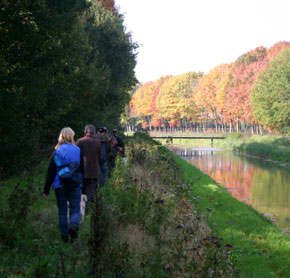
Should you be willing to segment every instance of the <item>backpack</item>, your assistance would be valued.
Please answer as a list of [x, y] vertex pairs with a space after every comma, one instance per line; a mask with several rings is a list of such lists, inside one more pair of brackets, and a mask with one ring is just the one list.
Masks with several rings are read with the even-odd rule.
[[107, 161], [107, 157], [106, 144], [102, 142], [101, 144], [102, 148], [102, 152], [101, 163], [103, 163]]
[[83, 175], [81, 172], [80, 165], [77, 163], [75, 162], [67, 164], [63, 165], [62, 165], [57, 168], [58, 174], [59, 177], [61, 182], [64, 186], [65, 187], [71, 189], [77, 188], [80, 184], [82, 184], [83, 179]]

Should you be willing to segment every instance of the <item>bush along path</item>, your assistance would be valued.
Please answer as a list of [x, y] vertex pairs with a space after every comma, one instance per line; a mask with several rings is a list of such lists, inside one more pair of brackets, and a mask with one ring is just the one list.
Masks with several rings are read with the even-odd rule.
[[174, 157], [166, 148], [153, 142], [148, 136], [137, 134], [126, 144], [128, 164], [124, 165], [120, 160], [109, 182], [99, 195], [96, 209], [97, 213], [92, 216], [92, 220], [90, 244], [90, 254], [92, 270], [96, 277], [206, 277], [236, 277], [235, 266], [232, 253], [232, 245], [218, 237], [207, 225], [203, 216], [199, 216], [190, 199], [190, 188], [183, 180], [182, 173], [175, 162]]
[[290, 277], [290, 236], [284, 234], [273, 224], [267, 219], [249, 206], [235, 199], [224, 189], [219, 186], [209, 177], [179, 157], [175, 156], [175, 160], [183, 172], [184, 178], [190, 189], [190, 197], [196, 208], [199, 215], [204, 215], [209, 226], [218, 237], [223, 238], [225, 242], [229, 242], [233, 245], [232, 257], [235, 262], [236, 269], [239, 274], [238, 277], [264, 278], [271, 277]]

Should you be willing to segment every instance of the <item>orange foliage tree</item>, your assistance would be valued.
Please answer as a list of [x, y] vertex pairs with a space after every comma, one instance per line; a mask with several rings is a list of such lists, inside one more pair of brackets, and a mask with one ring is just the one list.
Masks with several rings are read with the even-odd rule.
[[199, 119], [202, 120], [209, 118], [214, 119], [216, 123], [223, 122], [223, 115], [225, 111], [226, 94], [230, 81], [230, 76], [233, 65], [231, 64], [222, 64], [212, 70], [207, 74], [202, 77], [198, 85], [196, 96], [195, 95], [196, 102], [200, 107], [201, 113]]
[[109, 11], [114, 12], [116, 11], [115, 6], [115, 1], [113, 0], [98, 0], [98, 2], [100, 2], [103, 7], [104, 8]]
[[263, 47], [259, 47], [254, 50], [250, 51], [243, 55], [238, 58], [235, 63], [235, 66], [232, 72], [232, 79], [231, 84], [227, 91], [226, 108], [225, 110], [227, 119], [228, 119], [236, 125], [237, 132], [239, 130], [239, 124], [242, 123], [254, 124], [254, 119], [252, 113], [250, 102], [250, 97], [251, 91], [257, 79], [260, 72], [267, 67], [268, 63], [267, 54], [267, 49]]
[[202, 77], [202, 73], [189, 72], [189, 73], [184, 74], [169, 78], [162, 86], [156, 100], [157, 109], [158, 109], [159, 118], [164, 120], [168, 122], [172, 126], [182, 126], [183, 122], [186, 127], [187, 125], [187, 121], [196, 118], [196, 106], [194, 100], [194, 96], [199, 79]]
[[[154, 125], [156, 128], [156, 119], [160, 120], [158, 117], [158, 110], [156, 106], [156, 99], [159, 93], [160, 88], [165, 81], [169, 78], [167, 75], [166, 77], [162, 77], [156, 81], [152, 81], [142, 84], [142, 86], [136, 90], [130, 102], [130, 106], [133, 111], [135, 112], [136, 116], [142, 118], [142, 122], [147, 122], [148, 127], [151, 129], [151, 123], [153, 115], [154, 115]], [[141, 125], [145, 126], [144, 124]]]
[[142, 123], [143, 127], [155, 128], [162, 127], [183, 127], [187, 128], [190, 125], [203, 123], [202, 125], [215, 123], [216, 128], [220, 125], [221, 127], [228, 126], [232, 131], [232, 125], [236, 125], [236, 131], [240, 130], [241, 124], [245, 128], [252, 127], [253, 132], [255, 127], [259, 127], [259, 123], [252, 115], [251, 95], [254, 87], [263, 72], [269, 67], [269, 63], [280, 53], [286, 48], [290, 48], [290, 42], [283, 42], [278, 42], [268, 49], [262, 46], [256, 48], [240, 56], [234, 63], [219, 65], [206, 74], [191, 72], [175, 76], [168, 76], [162, 77], [156, 81], [143, 84], [134, 93], [130, 103], [131, 112], [132, 116], [139, 118], [139, 123]]

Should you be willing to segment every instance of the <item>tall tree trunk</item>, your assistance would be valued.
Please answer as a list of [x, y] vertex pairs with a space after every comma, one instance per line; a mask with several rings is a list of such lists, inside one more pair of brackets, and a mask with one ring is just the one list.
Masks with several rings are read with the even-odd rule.
[[263, 135], [263, 126], [261, 125], [259, 125], [260, 131], [260, 135]]

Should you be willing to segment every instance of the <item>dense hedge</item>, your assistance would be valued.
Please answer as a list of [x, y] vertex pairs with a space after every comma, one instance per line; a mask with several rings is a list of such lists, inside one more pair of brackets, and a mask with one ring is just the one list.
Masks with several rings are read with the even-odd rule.
[[112, 127], [118, 123], [120, 115], [129, 99], [128, 92], [136, 83], [134, 72], [137, 45], [131, 39], [130, 34], [125, 32], [122, 16], [117, 13], [115, 9], [105, 9], [102, 5], [104, 1], [70, 0], [57, 1], [53, 0], [19, 0], [17, 1], [2, 1], [0, 9], [0, 103], [1, 107], [0, 114], [0, 179], [8, 174], [13, 173], [30, 165], [48, 145], [55, 144], [60, 130], [65, 126], [70, 126], [76, 131], [77, 137], [82, 135], [83, 128], [85, 124], [91, 123], [97, 126], [104, 125]]

